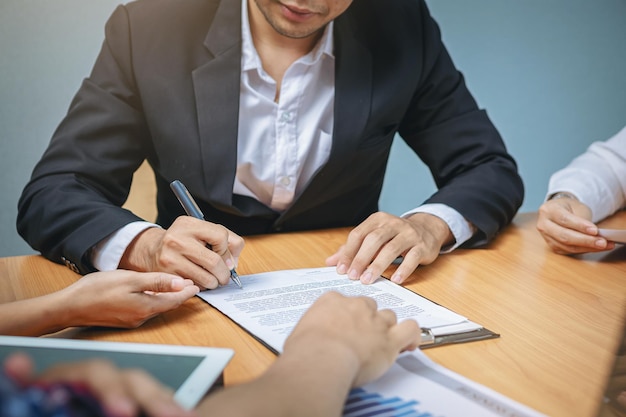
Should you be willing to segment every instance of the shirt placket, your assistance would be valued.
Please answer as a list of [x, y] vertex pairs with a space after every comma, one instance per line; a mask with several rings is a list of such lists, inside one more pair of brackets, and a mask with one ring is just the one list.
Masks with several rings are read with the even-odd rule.
[[286, 209], [293, 200], [295, 195], [297, 168], [297, 108], [298, 98], [300, 91], [297, 83], [291, 81], [296, 74], [287, 74], [292, 71], [288, 71], [283, 79], [276, 117], [276, 159], [275, 164], [276, 168], [274, 180], [274, 190], [272, 200], [272, 206], [281, 209]]

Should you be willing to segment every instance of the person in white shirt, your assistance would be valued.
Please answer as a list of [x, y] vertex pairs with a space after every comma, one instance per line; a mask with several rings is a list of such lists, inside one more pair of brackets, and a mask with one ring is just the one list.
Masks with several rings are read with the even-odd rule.
[[599, 235], [596, 223], [626, 207], [626, 127], [605, 142], [594, 142], [585, 153], [577, 157], [567, 166], [552, 175], [550, 179], [546, 200], [539, 209], [537, 228], [551, 249], [560, 254], [572, 254], [610, 250], [614, 247], [614, 243]]

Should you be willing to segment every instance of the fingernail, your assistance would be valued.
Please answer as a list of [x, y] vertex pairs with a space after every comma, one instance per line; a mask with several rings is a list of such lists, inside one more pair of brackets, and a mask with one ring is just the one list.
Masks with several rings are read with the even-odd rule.
[[372, 281], [372, 275], [371, 271], [365, 271], [365, 272], [361, 277], [361, 282], [366, 284], [370, 284]]
[[348, 275], [351, 280], [358, 280], [359, 277], [357, 271], [355, 269], [351, 269]]
[[339, 264], [337, 267], [337, 273], [342, 275], [345, 274], [346, 274], [347, 269], [347, 265], [343, 264]]
[[401, 284], [403, 280], [402, 281], [402, 276], [400, 274], [396, 274], [394, 273], [391, 278], [391, 281], [398, 284]]
[[595, 242], [595, 246], [599, 248], [605, 248], [607, 244], [607, 241], [603, 239], [597, 239]]
[[228, 268], [232, 270], [234, 267], [234, 263], [232, 259], [228, 258], [225, 263]]
[[184, 287], [185, 281], [183, 278], [179, 277], [174, 277], [176, 278], [172, 278], [171, 283], [171, 287], [174, 288], [180, 288]]
[[586, 233], [592, 235], [596, 235], [598, 232], [597, 227], [593, 226], [586, 228]]

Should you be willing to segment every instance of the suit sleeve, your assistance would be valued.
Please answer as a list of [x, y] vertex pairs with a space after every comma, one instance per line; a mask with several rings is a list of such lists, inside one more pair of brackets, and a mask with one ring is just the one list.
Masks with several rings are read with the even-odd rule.
[[454, 208], [479, 230], [469, 242], [465, 246], [477, 246], [484, 245], [509, 223], [522, 203], [524, 192], [522, 180], [518, 174], [515, 161], [508, 153], [501, 137], [485, 112], [479, 108], [466, 86], [462, 75], [455, 67], [441, 39], [439, 29], [422, 1], [422, 14], [423, 64], [421, 78], [409, 108], [400, 126], [399, 134], [429, 167], [439, 190], [428, 199], [425, 203], [441, 203]]
[[133, 173], [150, 152], [147, 130], [133, 77], [129, 22], [125, 7], [119, 6], [106, 24], [105, 40], [90, 77], [84, 80], [72, 102], [66, 116], [57, 129], [46, 151], [34, 169], [18, 203], [17, 229], [21, 236], [36, 250], [52, 261], [74, 265], [83, 274], [94, 270], [87, 257], [91, 247], [126, 224], [141, 219], [120, 207], [127, 198]]

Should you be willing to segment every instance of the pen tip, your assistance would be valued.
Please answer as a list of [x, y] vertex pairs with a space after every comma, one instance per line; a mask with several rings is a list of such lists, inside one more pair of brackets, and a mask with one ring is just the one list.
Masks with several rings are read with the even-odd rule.
[[239, 289], [243, 289], [239, 276], [235, 270], [231, 270], [231, 278], [239, 288]]

